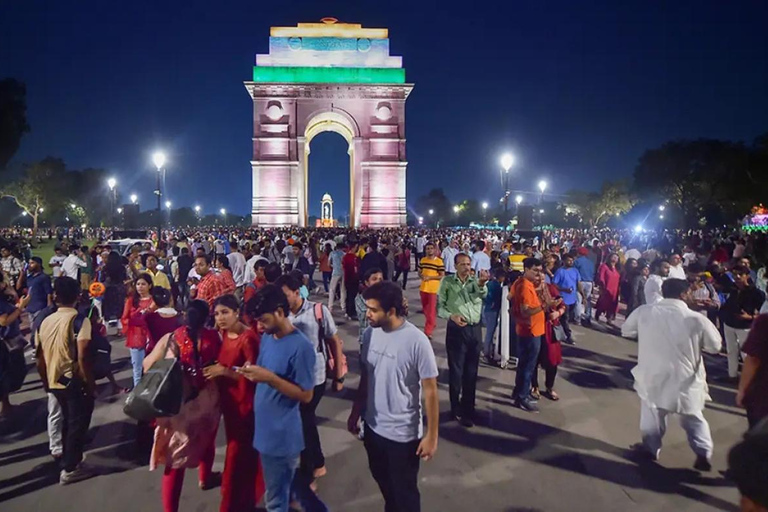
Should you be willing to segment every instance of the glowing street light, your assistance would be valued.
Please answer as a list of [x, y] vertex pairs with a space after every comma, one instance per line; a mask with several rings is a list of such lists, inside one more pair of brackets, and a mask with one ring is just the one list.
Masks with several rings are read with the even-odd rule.
[[138, 196], [134, 193], [135, 194], [131, 194], [130, 199], [132, 203], [132, 204], [136, 204], [137, 200], [138, 200]]

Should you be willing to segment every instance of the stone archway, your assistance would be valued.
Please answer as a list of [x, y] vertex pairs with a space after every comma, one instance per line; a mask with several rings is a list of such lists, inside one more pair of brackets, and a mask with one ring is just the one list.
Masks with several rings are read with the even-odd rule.
[[359, 25], [341, 24], [326, 18], [323, 23], [271, 28], [270, 54], [257, 56], [253, 82], [244, 82], [254, 104], [253, 158], [251, 162], [253, 178], [252, 223], [261, 226], [307, 225], [308, 157], [312, 138], [323, 131], [334, 131], [342, 135], [349, 145], [350, 165], [350, 224], [355, 227], [388, 227], [404, 225], [406, 221], [405, 181], [407, 164], [405, 149], [405, 102], [414, 85], [405, 83], [405, 75], [400, 58], [390, 56], [386, 29], [364, 29]]

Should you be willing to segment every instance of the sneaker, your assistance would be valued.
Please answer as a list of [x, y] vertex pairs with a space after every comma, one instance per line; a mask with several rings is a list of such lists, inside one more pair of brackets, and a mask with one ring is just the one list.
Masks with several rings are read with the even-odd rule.
[[529, 400], [517, 400], [514, 405], [519, 408], [527, 412], [534, 413], [539, 413], [539, 409], [537, 405], [533, 403]]
[[703, 456], [697, 456], [696, 460], [693, 466], [698, 471], [708, 472], [712, 470], [712, 466], [710, 461], [707, 457]]
[[76, 468], [75, 470], [71, 471], [61, 470], [59, 483], [62, 485], [66, 485], [91, 478], [96, 475], [95, 471], [81, 462]]

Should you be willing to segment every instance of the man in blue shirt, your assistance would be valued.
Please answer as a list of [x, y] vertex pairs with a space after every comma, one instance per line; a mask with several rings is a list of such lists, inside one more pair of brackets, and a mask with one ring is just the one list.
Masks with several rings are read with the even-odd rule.
[[30, 315], [30, 324], [31, 326], [42, 310], [52, 304], [52, 298], [53, 290], [50, 277], [44, 273], [42, 269], [43, 264], [41, 257], [32, 257], [29, 262], [29, 273], [27, 277], [27, 284], [29, 301], [26, 310]]
[[584, 299], [584, 313], [581, 319], [582, 326], [587, 327], [591, 326], [591, 316], [592, 312], [591, 297], [592, 291], [594, 287], [595, 269], [595, 263], [588, 257], [590, 253], [589, 249], [581, 246], [578, 250], [578, 256], [574, 262], [574, 267], [579, 271], [581, 285], [581, 289]]
[[573, 345], [575, 344], [572, 338], [572, 332], [569, 323], [575, 321], [575, 310], [578, 299], [578, 294], [580, 279], [580, 272], [574, 266], [574, 260], [572, 255], [567, 254], [563, 256], [563, 266], [554, 273], [553, 284], [557, 286], [564, 303], [567, 308], [566, 313], [560, 318], [560, 323], [564, 330], [566, 335], [566, 343]]
[[258, 321], [259, 327], [264, 333], [261, 339], [259, 357], [256, 365], [247, 365], [236, 370], [250, 380], [257, 383], [254, 399], [255, 426], [253, 447], [260, 453], [266, 488], [265, 504], [268, 512], [288, 512], [292, 492], [305, 511], [328, 511], [325, 506], [309, 487], [310, 479], [304, 470], [297, 473], [300, 454], [305, 447], [299, 405], [311, 403], [313, 396], [315, 373], [315, 351], [309, 340], [292, 325], [288, 317], [290, 310], [288, 301], [282, 289], [272, 284], [267, 284], [247, 304], [249, 315]]

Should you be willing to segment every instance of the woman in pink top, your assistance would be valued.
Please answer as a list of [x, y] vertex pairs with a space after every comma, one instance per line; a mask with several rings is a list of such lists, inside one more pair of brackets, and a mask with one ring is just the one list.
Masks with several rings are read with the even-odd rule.
[[600, 265], [597, 274], [597, 278], [601, 291], [596, 307], [595, 318], [598, 322], [601, 315], [605, 314], [607, 322], [612, 325], [617, 313], [619, 301], [619, 290], [621, 275], [618, 266], [619, 257], [615, 253], [609, 255], [606, 262]]

